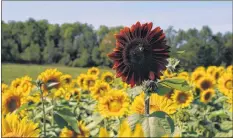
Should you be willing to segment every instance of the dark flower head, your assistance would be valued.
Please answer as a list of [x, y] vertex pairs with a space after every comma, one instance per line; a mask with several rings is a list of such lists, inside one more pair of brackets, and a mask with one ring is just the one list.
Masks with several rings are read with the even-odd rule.
[[120, 30], [120, 33], [115, 35], [116, 39], [116, 47], [113, 52], [108, 55], [114, 62], [114, 66], [113, 67], [116, 71], [116, 77], [122, 77], [122, 81], [129, 83], [132, 88], [135, 84], [140, 85], [143, 81], [148, 79], [153, 80], [158, 79], [162, 75], [161, 71], [166, 69], [167, 60], [166, 60], [169, 56], [168, 54], [169, 50], [169, 46], [166, 45], [165, 36], [163, 32], [160, 27], [156, 27], [156, 28], [152, 30], [152, 23], [146, 23], [141, 25], [139, 21], [136, 24], [131, 26], [131, 28], [126, 27]]

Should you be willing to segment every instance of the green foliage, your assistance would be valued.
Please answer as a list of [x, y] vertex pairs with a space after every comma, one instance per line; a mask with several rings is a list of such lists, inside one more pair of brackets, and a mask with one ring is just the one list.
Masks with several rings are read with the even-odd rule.
[[159, 83], [164, 86], [167, 86], [169, 88], [175, 89], [183, 91], [187, 91], [191, 89], [191, 88], [187, 82], [186, 80], [178, 78], [166, 78], [168, 79], [161, 80]]

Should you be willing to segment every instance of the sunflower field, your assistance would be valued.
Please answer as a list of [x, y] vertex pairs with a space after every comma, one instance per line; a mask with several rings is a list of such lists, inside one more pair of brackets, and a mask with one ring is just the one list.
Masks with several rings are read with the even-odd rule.
[[[40, 84], [41, 82], [35, 82], [28, 76], [14, 79], [9, 86], [2, 82], [2, 133], [3, 137], [11, 137], [15, 136], [22, 137], [37, 137], [41, 136], [54, 137], [112, 137], [116, 136], [121, 137], [127, 137], [134, 136], [138, 137], [149, 136], [153, 136], [164, 137], [168, 136], [175, 137], [199, 137], [197, 136], [211, 137], [232, 136], [232, 72], [233, 66], [223, 67], [209, 66], [208, 68], [198, 67], [192, 72], [173, 72], [169, 70], [164, 71], [161, 80], [182, 78], [186, 80], [191, 88], [187, 91], [173, 89], [165, 87], [170, 91], [164, 95], [155, 91], [150, 96], [150, 113], [153, 113], [160, 120], [154, 120], [149, 117], [149, 122], [143, 119], [144, 112], [145, 108], [143, 88], [139, 86], [132, 88], [109, 72], [100, 73], [99, 69], [95, 67], [89, 69], [86, 74], [81, 74], [74, 79], [68, 74], [64, 74], [56, 69], [47, 69], [38, 76], [38, 79], [49, 85]], [[43, 92], [42, 96], [40, 92]]]
[[65, 74], [55, 68], [46, 69], [38, 75], [37, 79], [33, 80], [30, 76], [23, 76], [14, 80], [8, 85], [3, 83], [1, 84], [2, 96], [2, 137], [66, 137], [70, 138], [79, 137], [232, 137], [233, 133], [232, 105], [233, 77], [233, 66], [210, 66], [206, 67], [202, 66], [197, 67], [192, 71], [186, 71], [178, 66], [180, 61], [174, 58], [169, 58], [169, 46], [166, 44], [165, 35], [159, 26], [152, 30], [152, 23], [141, 24], [138, 22], [130, 28], [126, 27], [116, 34], [116, 46], [108, 56], [113, 62], [113, 68], [116, 72], [101, 71], [96, 67], [89, 68], [86, 73], [73, 76], [69, 74]]

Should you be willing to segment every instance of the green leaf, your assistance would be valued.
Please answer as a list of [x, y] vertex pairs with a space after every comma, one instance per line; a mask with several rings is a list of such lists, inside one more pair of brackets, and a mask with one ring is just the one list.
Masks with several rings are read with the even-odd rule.
[[27, 103], [22, 105], [17, 109], [16, 113], [18, 113], [23, 110], [26, 109], [30, 109], [37, 106], [35, 105], [37, 104], [31, 104]]
[[69, 125], [71, 126], [76, 133], [80, 133], [77, 123], [76, 117], [75, 116], [72, 112], [72, 111], [66, 108], [61, 108], [63, 109], [59, 109], [53, 112], [63, 118], [68, 124]]
[[227, 131], [231, 130], [233, 126], [231, 125], [233, 125], [232, 122], [233, 121], [225, 121], [220, 124], [222, 125], [220, 125], [222, 130]]
[[222, 96], [220, 97], [214, 101], [214, 104], [225, 102], [228, 98], [224, 96]]
[[170, 88], [171, 88], [183, 91], [187, 91], [191, 89], [191, 88], [188, 84], [186, 80], [178, 78], [166, 78], [168, 79], [161, 80], [159, 83]]
[[186, 51], [184, 50], [180, 51], [177, 51], [178, 54], [182, 54]]
[[156, 93], [159, 93], [157, 94], [162, 96], [172, 91], [172, 89], [163, 85], [158, 83], [158, 87], [156, 91]]
[[133, 88], [128, 90], [128, 92], [131, 98], [132, 96], [133, 98], [140, 94], [143, 90], [142, 86], [135, 86], [137, 87], [133, 87]]
[[61, 127], [61, 129], [64, 128], [66, 126], [68, 126], [68, 123], [61, 117], [57, 114], [54, 114], [53, 118], [54, 116], [54, 119], [55, 123], [56, 122], [60, 129]]
[[32, 90], [29, 95], [30, 95], [30, 96], [40, 92], [38, 88], [36, 87], [33, 89]]
[[144, 117], [144, 115], [138, 114], [133, 114], [129, 116], [128, 117], [127, 119], [129, 124], [132, 130], [133, 128], [134, 130], [134, 126], [135, 127], [137, 123], [141, 123]]
[[218, 116], [222, 118], [228, 118], [229, 117], [227, 113], [222, 110], [218, 110], [220, 111], [214, 111], [210, 113], [209, 118], [211, 119]]
[[146, 137], [160, 137], [166, 135], [170, 135], [174, 132], [174, 128], [175, 128], [173, 120], [165, 113], [160, 111], [158, 111], [153, 113], [148, 117], [144, 117], [142, 124]]

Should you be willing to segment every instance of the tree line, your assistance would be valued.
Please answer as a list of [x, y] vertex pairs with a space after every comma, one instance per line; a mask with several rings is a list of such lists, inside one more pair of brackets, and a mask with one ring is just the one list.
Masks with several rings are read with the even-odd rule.
[[[12, 21], [6, 22], [2, 21], [2, 62], [13, 63], [48, 64], [59, 64], [76, 67], [105, 66], [112, 66], [112, 61], [106, 56], [115, 46], [115, 41], [114, 34], [124, 27], [122, 26], [114, 27], [100, 26], [98, 30], [94, 30], [92, 25], [80, 23], [81, 22], [69, 23], [65, 23], [60, 25], [56, 24], [51, 24], [46, 20], [35, 20], [30, 18], [26, 21]], [[229, 65], [233, 63], [232, 32], [221, 33], [213, 34], [211, 30], [208, 26], [203, 26], [201, 30], [194, 29], [184, 30], [176, 30], [171, 26], [164, 30], [166, 34], [167, 42], [171, 47], [171, 56], [181, 60], [181, 66], [187, 69], [192, 69], [200, 65], [208, 66], [211, 65]]]

